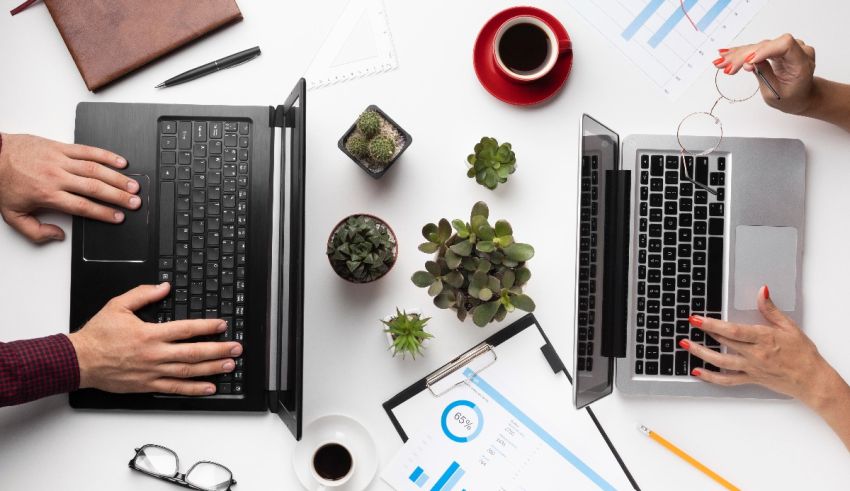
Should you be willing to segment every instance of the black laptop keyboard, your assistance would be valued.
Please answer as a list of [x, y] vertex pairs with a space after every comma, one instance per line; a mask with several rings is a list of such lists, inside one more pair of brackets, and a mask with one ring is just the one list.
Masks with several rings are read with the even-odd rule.
[[596, 313], [596, 294], [598, 269], [597, 264], [597, 247], [599, 220], [599, 176], [598, 159], [596, 155], [582, 157], [580, 216], [579, 273], [579, 303], [577, 307], [578, 323], [577, 370], [583, 372], [591, 372], [593, 368], [593, 359], [597, 318]]
[[635, 290], [636, 298], [635, 375], [688, 376], [693, 368], [718, 369], [683, 350], [678, 344], [683, 338], [702, 343], [716, 351], [720, 350], [719, 343], [699, 329], [691, 327], [687, 318], [692, 314], [718, 318], [722, 309], [724, 226], [726, 187], [726, 159], [722, 157], [685, 157], [685, 163], [695, 181], [706, 185], [718, 194], [713, 194], [686, 180], [679, 156], [640, 155], [636, 202], [638, 218]]
[[[227, 322], [227, 330], [217, 338], [223, 341], [235, 340], [242, 343], [244, 351], [247, 271], [247, 223], [249, 196], [249, 167], [251, 148], [251, 128], [249, 122], [173, 120], [160, 122], [159, 129], [159, 263], [158, 280], [172, 283], [171, 295], [160, 303], [157, 322], [186, 319], [221, 318]], [[208, 379], [217, 384], [217, 394], [245, 394], [243, 357], [237, 357], [235, 371]]]

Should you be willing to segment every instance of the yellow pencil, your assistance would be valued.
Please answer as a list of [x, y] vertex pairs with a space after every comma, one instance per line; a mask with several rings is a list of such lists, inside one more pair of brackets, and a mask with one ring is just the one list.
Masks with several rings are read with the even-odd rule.
[[640, 424], [639, 429], [642, 433], [655, 441], [682, 459], [687, 462], [730, 491], [740, 491], [740, 489], [732, 484], [722, 477], [665, 439], [655, 432]]

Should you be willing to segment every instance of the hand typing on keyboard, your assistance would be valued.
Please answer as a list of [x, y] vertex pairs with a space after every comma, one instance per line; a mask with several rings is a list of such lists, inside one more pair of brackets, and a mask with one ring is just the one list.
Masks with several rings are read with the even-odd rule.
[[165, 283], [158, 285], [142, 285], [112, 300], [80, 330], [69, 335], [77, 355], [80, 371], [80, 388], [94, 388], [117, 393], [150, 392], [191, 396], [211, 395], [217, 390], [214, 383], [187, 379], [232, 372], [236, 366], [233, 358], [242, 355], [242, 346], [236, 342], [201, 342], [187, 343], [179, 341], [201, 336], [219, 335], [226, 330], [225, 322], [218, 319], [183, 320], [158, 324], [145, 323], [133, 313], [146, 305], [162, 300], [169, 294], [170, 284]]
[[793, 321], [777, 308], [770, 298], [768, 287], [764, 286], [759, 293], [758, 307], [765, 320], [764, 325], [741, 325], [701, 316], [692, 316], [689, 322], [735, 353], [719, 353], [698, 343], [682, 338], [680, 346], [706, 362], [726, 370], [722, 373], [695, 368], [691, 374], [707, 382], [728, 386], [754, 383], [798, 399], [821, 415], [850, 448], [850, 387], [820, 354], [814, 344]]
[[128, 164], [124, 158], [105, 150], [79, 145], [69, 145], [29, 135], [1, 134], [0, 139], [0, 213], [8, 224], [30, 240], [38, 243], [64, 239], [64, 231], [54, 224], [42, 224], [34, 214], [38, 209], [50, 209], [111, 223], [119, 223], [125, 218], [122, 211], [96, 203], [92, 199], [132, 210], [139, 208], [141, 201], [135, 194], [140, 189], [137, 182], [109, 168], [124, 168]]

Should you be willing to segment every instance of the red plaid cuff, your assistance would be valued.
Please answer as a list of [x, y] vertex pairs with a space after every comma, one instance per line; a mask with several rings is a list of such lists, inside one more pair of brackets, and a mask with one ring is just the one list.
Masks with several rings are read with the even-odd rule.
[[72, 344], [66, 335], [59, 334], [42, 338], [4, 343], [0, 343], [0, 407], [19, 404], [55, 394], [73, 391], [79, 387], [80, 378], [78, 361]]

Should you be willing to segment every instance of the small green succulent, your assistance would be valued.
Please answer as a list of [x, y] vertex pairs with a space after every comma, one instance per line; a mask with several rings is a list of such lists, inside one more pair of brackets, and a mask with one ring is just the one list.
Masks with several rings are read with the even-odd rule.
[[359, 117], [356, 124], [357, 129], [360, 130], [367, 139], [376, 135], [380, 129], [381, 117], [375, 110], [366, 110]]
[[329, 240], [327, 248], [327, 254], [334, 271], [343, 278], [356, 283], [367, 283], [378, 279], [386, 274], [394, 264], [396, 260], [397, 246], [396, 239], [384, 222], [367, 215], [352, 215], [345, 220], [334, 232]]
[[475, 178], [478, 183], [492, 190], [497, 188], [500, 183], [506, 183], [509, 175], [514, 173], [516, 169], [516, 157], [510, 143], [499, 144], [494, 138], [484, 137], [474, 147], [474, 153], [468, 156], [467, 160], [470, 165], [467, 174], [469, 178]]
[[362, 159], [368, 157], [368, 141], [362, 136], [358, 134], [353, 134], [348, 139], [345, 144], [346, 149], [353, 155], [358, 158]]
[[426, 262], [424, 271], [416, 271], [411, 279], [416, 286], [428, 289], [428, 294], [434, 298], [434, 304], [441, 309], [453, 308], [462, 322], [471, 313], [475, 324], [482, 328], [494, 320], [502, 321], [510, 311], [517, 309], [532, 312], [536, 308], [533, 300], [522, 291], [532, 275], [525, 263], [535, 255], [532, 245], [514, 242], [512, 226], [507, 221], [499, 220], [492, 227], [489, 222], [489, 209], [485, 203], [479, 202], [473, 206], [469, 222], [442, 219], [438, 224], [429, 223], [423, 227], [422, 233], [426, 241], [418, 247], [424, 253], [437, 253], [434, 260]]
[[380, 164], [385, 164], [389, 162], [395, 153], [395, 142], [389, 137], [378, 135], [371, 140], [368, 145], [368, 152], [371, 159]]
[[391, 348], [394, 356], [401, 354], [403, 359], [408, 353], [415, 359], [417, 354], [422, 355], [421, 347], [424, 340], [433, 338], [434, 336], [424, 330], [430, 318], [423, 317], [419, 314], [403, 312], [396, 308], [396, 314], [388, 321], [381, 321], [386, 327], [384, 332], [388, 333], [391, 337], [393, 341]]

